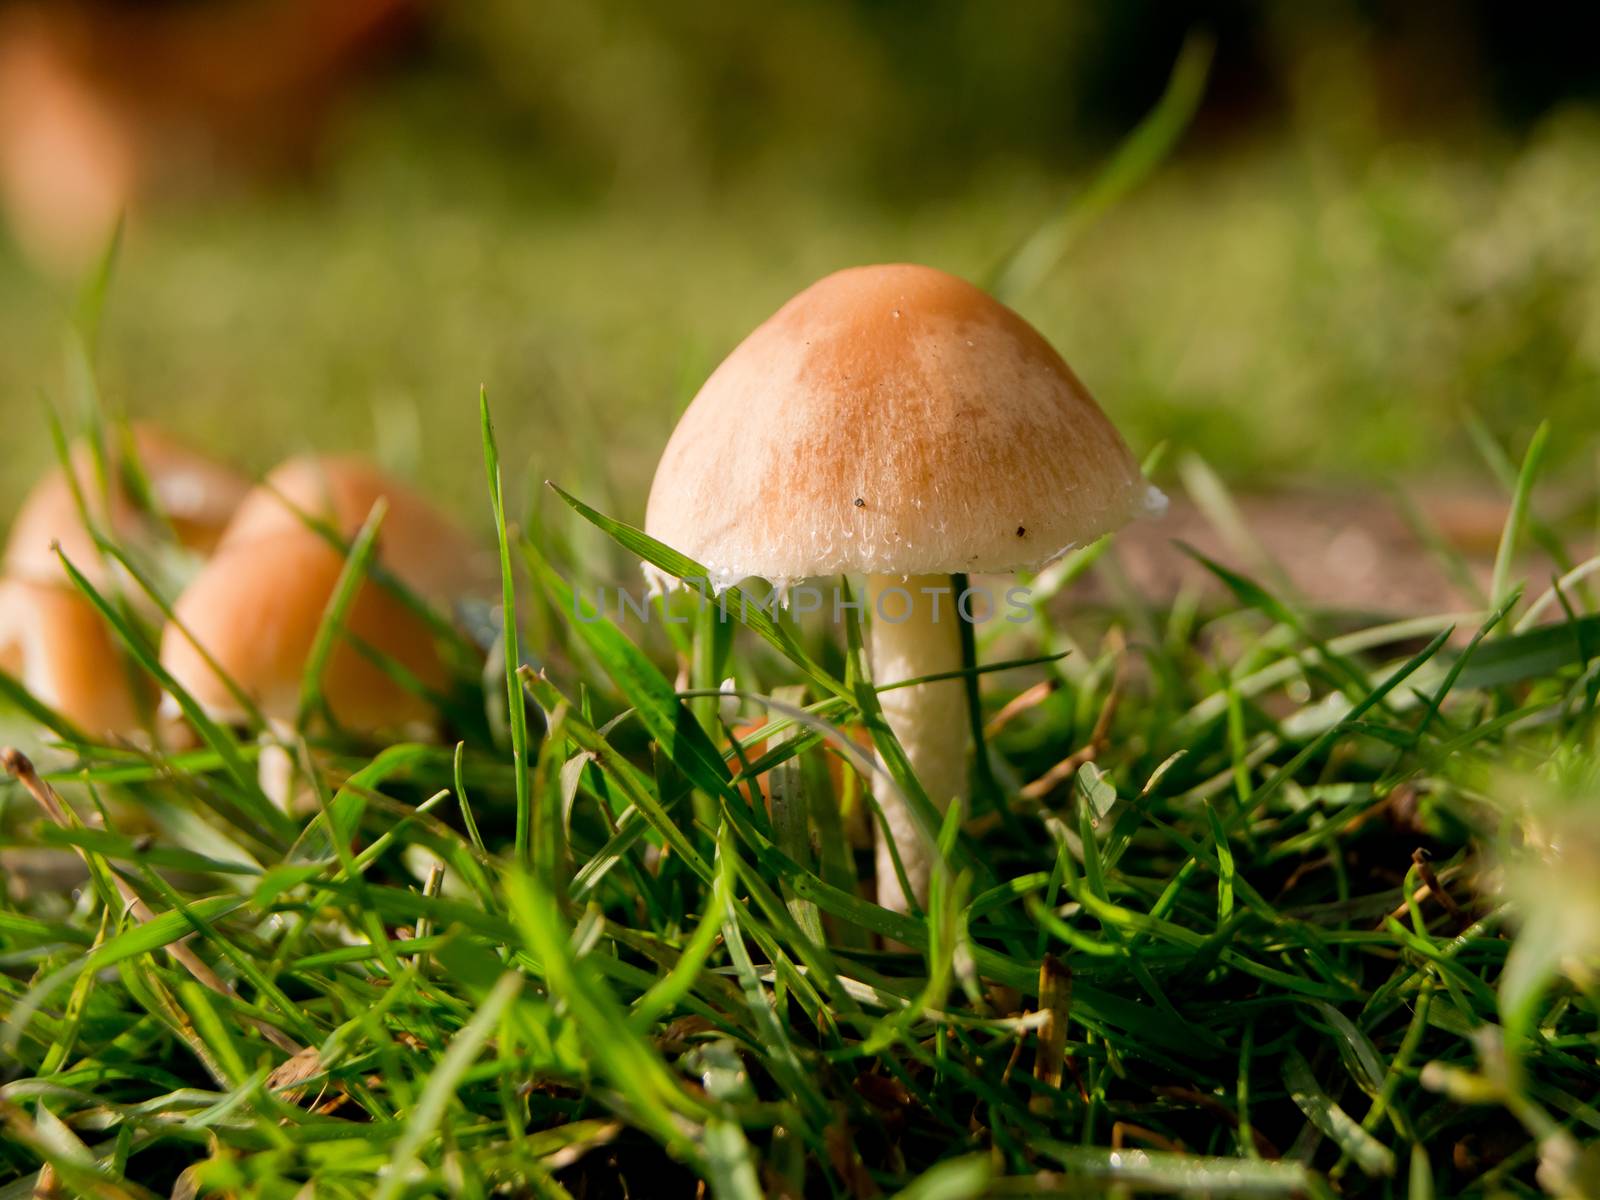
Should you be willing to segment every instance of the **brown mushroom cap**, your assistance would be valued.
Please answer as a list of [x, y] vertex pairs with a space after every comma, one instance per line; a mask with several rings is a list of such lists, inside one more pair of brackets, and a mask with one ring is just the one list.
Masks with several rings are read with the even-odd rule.
[[[185, 447], [150, 426], [138, 425], [133, 428], [133, 441], [140, 468], [153, 498], [182, 543], [200, 553], [208, 552], [250, 488], [247, 480], [232, 469]], [[105, 579], [102, 558], [82, 520], [67, 473], [59, 464], [39, 481], [24, 501], [13, 522], [4, 555], [4, 570], [11, 577], [46, 582], [65, 582], [65, 575], [53, 548], [56, 543], [73, 565], [98, 585]], [[89, 447], [80, 441], [71, 449], [72, 474], [91, 518], [113, 537], [133, 541], [153, 534], [149, 515], [139, 510], [124, 471], [123, 459], [116, 444], [108, 447], [109, 478], [102, 488]]]
[[[215, 555], [180, 597], [174, 610], [178, 619], [270, 720], [290, 720], [296, 713], [305, 669], [321, 621], [346, 559], [307, 519], [328, 523], [342, 539], [352, 539], [381, 497], [387, 505], [377, 542], [377, 561], [413, 591], [430, 600], [443, 601], [469, 590], [476, 561], [466, 536], [422, 498], [357, 457], [299, 457], [280, 465], [246, 498], [223, 533]], [[426, 700], [393, 680], [345, 637], [339, 637], [326, 666], [321, 688], [335, 721], [351, 731], [372, 732], [427, 723], [434, 716]], [[364, 580], [345, 615], [344, 630], [389, 657], [431, 690], [447, 687], [447, 674], [428, 624], [378, 581]], [[226, 684], [177, 624], [169, 624], [162, 637], [162, 665], [217, 719], [239, 723], [247, 716]]]
[[853, 268], [828, 276], [797, 295], [743, 341], [715, 371], [686, 410], [661, 458], [650, 496], [646, 527], [651, 535], [700, 560], [720, 586], [751, 574], [778, 581], [838, 573], [911, 574], [1006, 570], [1040, 563], [1112, 530], [1159, 503], [1123, 440], [1058, 353], [1022, 318], [976, 287], [941, 271], [912, 264]]
[[0, 579], [0, 668], [19, 679], [34, 697], [51, 707], [88, 734], [97, 735], [131, 732], [139, 727], [139, 713], [127, 668], [105, 622], [86, 598], [70, 586], [17, 579]]
[[[179, 626], [186, 628], [269, 719], [289, 721], [297, 713], [302, 679], [319, 626], [344, 564], [344, 557], [312, 530], [299, 528], [224, 544], [175, 603], [176, 624], [169, 623], [162, 637], [161, 663], [213, 718], [241, 724], [247, 716], [226, 684]], [[424, 699], [398, 684], [343, 636], [335, 642], [322, 678], [323, 693], [334, 719], [347, 729], [364, 733], [430, 722], [434, 714]], [[364, 581], [346, 612], [343, 629], [396, 661], [429, 688], [445, 687], [446, 673], [426, 623], [376, 582]]]
[[329, 524], [344, 539], [354, 538], [378, 499], [385, 499], [388, 509], [378, 532], [382, 564], [417, 594], [436, 601], [471, 591], [483, 572], [467, 537], [425, 499], [357, 456], [303, 457], [292, 458], [273, 470], [243, 502], [223, 535], [222, 549], [294, 530], [307, 529], [307, 517]]

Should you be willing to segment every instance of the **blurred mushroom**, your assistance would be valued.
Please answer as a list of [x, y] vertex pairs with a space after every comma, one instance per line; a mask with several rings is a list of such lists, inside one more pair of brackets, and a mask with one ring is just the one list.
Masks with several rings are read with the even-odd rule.
[[81, 271], [99, 246], [108, 240], [135, 187], [136, 155], [122, 117], [86, 89], [41, 22], [32, 13], [16, 11], [0, 30], [0, 191], [14, 238], [36, 265], [63, 276]]
[[230, 468], [184, 446], [148, 425], [135, 425], [131, 434], [138, 467], [158, 514], [145, 510], [138, 501], [132, 465], [116, 443], [107, 446], [107, 477], [102, 484], [89, 446], [79, 441], [70, 450], [71, 477], [59, 464], [43, 477], [25, 499], [12, 524], [4, 555], [5, 575], [40, 582], [66, 582], [66, 577], [55, 551], [57, 545], [78, 570], [98, 586], [106, 581], [104, 565], [91, 533], [85, 527], [74, 490], [74, 484], [93, 523], [112, 538], [133, 544], [155, 540], [164, 517], [182, 545], [198, 553], [208, 553], [250, 487], [246, 479]]
[[380, 533], [381, 564], [414, 592], [431, 601], [443, 604], [473, 589], [485, 579], [485, 565], [461, 530], [423, 497], [386, 476], [374, 466], [358, 456], [302, 456], [288, 460], [273, 470], [245, 499], [223, 533], [219, 550], [283, 533], [308, 529], [308, 522], [324, 523], [343, 540], [354, 538], [380, 497], [388, 508]]
[[[379, 532], [376, 562], [421, 598], [437, 601], [466, 586], [473, 558], [466, 538], [422, 499], [357, 459], [295, 459], [277, 469], [242, 505], [211, 560], [179, 598], [161, 641], [161, 661], [174, 678], [215, 720], [245, 724], [251, 715], [234, 690], [243, 691], [281, 742], [300, 715], [302, 684], [318, 631], [347, 559], [310, 521], [326, 523], [342, 539], [352, 538], [380, 498], [388, 507]], [[428, 696], [448, 688], [448, 674], [427, 621], [381, 583], [371, 579], [359, 583], [319, 682], [327, 716], [344, 731], [364, 735], [429, 733], [439, 718]], [[418, 686], [402, 685], [373, 658], [388, 658]], [[282, 803], [288, 800], [281, 778], [267, 788]], [[264, 777], [282, 767], [263, 759]], [[170, 697], [162, 709], [174, 711]]]
[[107, 446], [105, 478], [102, 482], [89, 447], [80, 441], [70, 450], [71, 473], [57, 465], [33, 488], [14, 519], [5, 548], [0, 583], [0, 668], [17, 677], [35, 697], [91, 735], [128, 734], [140, 727], [135, 685], [109, 627], [87, 598], [72, 585], [56, 552], [57, 547], [95, 587], [108, 584], [107, 565], [82, 517], [84, 510], [103, 533], [129, 547], [147, 549], [158, 544], [163, 519], [184, 546], [200, 553], [208, 551], [249, 485], [225, 466], [177, 444], [149, 426], [137, 426], [130, 432], [134, 455], [154, 512], [136, 500], [133, 464], [118, 444]]
[[[650, 495], [647, 531], [706, 565], [718, 588], [755, 574], [781, 587], [802, 577], [864, 573], [871, 627], [871, 664], [878, 687], [961, 669], [960, 627], [950, 572], [1003, 571], [1040, 564], [1165, 504], [1143, 478], [1125, 443], [1060, 356], [1019, 316], [970, 284], [926, 266], [859, 267], [829, 276], [795, 297], [741, 343], [716, 370], [688, 408], [663, 454]], [[967, 792], [968, 723], [962, 682], [957, 679], [885, 691], [881, 705], [925, 790], [940, 811]], [[934, 857], [933, 836], [884, 777], [876, 791], [917, 902], [924, 902]], [[908, 906], [881, 838], [877, 865], [879, 903]]]
[[67, 585], [0, 578], [0, 669], [18, 679], [32, 695], [92, 737], [130, 733], [140, 728], [140, 714], [127, 664], [99, 613], [83, 595]]
[[[346, 558], [311, 530], [298, 530], [226, 546], [216, 554], [176, 602], [175, 617], [194, 639], [170, 623], [162, 635], [161, 663], [213, 718], [228, 724], [246, 724], [250, 714], [196, 646], [197, 641], [269, 721], [292, 722], [297, 715], [304, 673], [315, 638]], [[332, 718], [349, 732], [370, 733], [429, 725], [433, 714], [425, 699], [404, 688], [361, 652], [359, 642], [389, 657], [428, 688], [443, 688], [447, 679], [427, 625], [398, 599], [370, 580], [361, 585], [343, 618], [346, 634], [332, 650], [320, 685]]]
[[414, 0], [271, 0], [193, 5], [114, 4], [99, 0], [14, 4], [0, 14], [0, 201], [20, 244], [39, 267], [61, 274], [76, 274], [103, 247], [119, 215], [150, 191], [190, 188], [233, 172], [300, 166], [312, 156], [332, 100], [356, 64], [415, 12]]

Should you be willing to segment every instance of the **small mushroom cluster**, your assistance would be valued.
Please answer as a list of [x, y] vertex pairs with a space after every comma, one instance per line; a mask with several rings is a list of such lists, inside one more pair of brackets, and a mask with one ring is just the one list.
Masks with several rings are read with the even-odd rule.
[[0, 668], [21, 681], [31, 694], [90, 736], [136, 736], [150, 711], [176, 718], [174, 699], [142, 696], [140, 676], [124, 663], [111, 628], [65, 570], [64, 559], [102, 594], [118, 593], [147, 618], [159, 617], [95, 535], [138, 555], [177, 549], [199, 563], [177, 598], [160, 637], [160, 662], [166, 673], [216, 722], [245, 726], [258, 718], [278, 733], [297, 717], [306, 665], [346, 562], [348, 544], [381, 504], [374, 565], [396, 588], [363, 579], [350, 602], [320, 680], [324, 714], [342, 729], [359, 734], [432, 729], [439, 718], [427, 699], [448, 685], [433, 629], [407, 597], [444, 607], [478, 577], [478, 564], [467, 538], [423, 498], [356, 457], [299, 457], [284, 463], [254, 486], [232, 469], [177, 444], [151, 427], [135, 426], [124, 447], [97, 457], [80, 443], [70, 453], [71, 472], [58, 467], [37, 483], [13, 521], [0, 578]]

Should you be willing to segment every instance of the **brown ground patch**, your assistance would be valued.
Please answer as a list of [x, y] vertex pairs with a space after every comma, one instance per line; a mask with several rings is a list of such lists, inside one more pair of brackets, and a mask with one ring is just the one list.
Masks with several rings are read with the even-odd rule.
[[[1270, 586], [1286, 580], [1303, 601], [1319, 609], [1403, 615], [1477, 608], [1483, 601], [1447, 564], [1447, 556], [1428, 546], [1392, 498], [1381, 492], [1307, 491], [1236, 497], [1241, 529], [1223, 529], [1187, 497], [1174, 496], [1169, 512], [1161, 520], [1139, 522], [1119, 533], [1112, 549], [1116, 562], [1137, 592], [1156, 605], [1170, 602], [1183, 588], [1200, 588], [1206, 596], [1220, 594], [1222, 585], [1174, 543], [1179, 541]], [[1415, 505], [1441, 541], [1460, 553], [1468, 577], [1486, 592], [1508, 504], [1498, 496], [1440, 492], [1417, 498]], [[1535, 552], [1518, 561], [1519, 573], [1534, 594], [1543, 591], [1554, 571], [1549, 556]], [[1108, 599], [1108, 583], [1092, 576], [1081, 583], [1080, 598]], [[1580, 559], [1595, 552], [1592, 536], [1572, 543]]]

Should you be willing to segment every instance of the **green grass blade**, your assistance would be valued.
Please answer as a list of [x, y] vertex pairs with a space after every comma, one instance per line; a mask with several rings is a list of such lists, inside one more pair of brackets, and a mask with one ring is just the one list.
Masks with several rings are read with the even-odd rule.
[[[21, 1031], [41, 1005], [54, 993], [86, 972], [94, 973], [134, 957], [152, 952], [179, 940], [195, 930], [185, 913], [170, 911], [133, 925], [84, 956], [74, 959], [34, 984], [11, 1010], [5, 1021], [5, 1036], [0, 1043], [13, 1050]], [[214, 921], [239, 909], [246, 901], [242, 897], [220, 896], [193, 902], [189, 907], [204, 920]]]
[[232, 736], [219, 726], [161, 664], [157, 650], [148, 643], [143, 632], [97, 590], [66, 557], [58, 552], [58, 556], [71, 582], [91, 603], [111, 626], [121, 643], [174, 700], [204, 741], [217, 755], [236, 787], [230, 794], [243, 813], [255, 822], [264, 836], [288, 841], [295, 832], [295, 824], [264, 795], [254, 774], [247, 767]]
[[[628, 761], [591, 725], [573, 712], [569, 712], [565, 724], [568, 736], [582, 749], [594, 755], [601, 766], [616, 781], [625, 797], [697, 875], [708, 882], [713, 874], [710, 866], [669, 815], [655, 791]], [[537, 702], [549, 712], [567, 701], [548, 680], [525, 669], [521, 678]]]
[[1512, 585], [1511, 573], [1514, 565], [1514, 558], [1528, 514], [1529, 499], [1540, 468], [1550, 432], [1549, 421], [1542, 421], [1531, 438], [1513, 489], [1511, 506], [1496, 553], [1490, 591], [1491, 602], [1497, 609], [1507, 603]]
[[1116, 1151], [1095, 1147], [1070, 1146], [1046, 1139], [1035, 1140], [1034, 1147], [1066, 1168], [1070, 1178], [1103, 1187], [1118, 1185], [1152, 1194], [1203, 1197], [1225, 1196], [1237, 1198], [1306, 1196], [1330, 1200], [1333, 1194], [1323, 1180], [1302, 1163], [1287, 1161], [1256, 1161], [1141, 1150]]
[[[705, 793], [742, 804], [742, 798], [732, 791], [727, 764], [704, 730], [661, 672], [604, 614], [595, 614], [590, 618], [572, 621], [574, 630], [602, 666], [666, 756]], [[559, 610], [571, 613], [575, 592], [530, 544], [523, 543], [529, 567]]]
[[366, 582], [369, 565], [376, 550], [378, 535], [388, 508], [386, 500], [380, 497], [374, 504], [354, 540], [324, 609], [303, 669], [294, 727], [302, 731], [315, 713], [326, 712], [321, 684], [327, 664], [344, 629], [345, 619], [359, 590]]
[[702, 1141], [711, 1193], [718, 1200], [762, 1200], [763, 1192], [757, 1172], [755, 1154], [740, 1125], [722, 1118], [713, 1118], [707, 1122]]
[[[845, 687], [809, 657], [786, 629], [770, 616], [760, 604], [751, 603], [740, 588], [734, 586], [724, 589], [720, 596], [730, 618], [738, 621], [769, 644], [801, 672], [815, 686], [828, 693], [848, 697]], [[606, 517], [550, 482], [549, 487], [580, 515], [606, 533], [623, 549], [676, 578], [689, 582], [710, 580], [710, 572], [703, 566], [650, 537], [643, 531]]]
[[894, 1194], [894, 1200], [976, 1200], [989, 1194], [989, 1188], [994, 1176], [993, 1162], [986, 1156], [974, 1154], [941, 1163], [925, 1172], [904, 1188]]
[[1393, 1152], [1364, 1129], [1339, 1106], [1319, 1085], [1304, 1056], [1298, 1049], [1291, 1049], [1285, 1056], [1282, 1071], [1284, 1084], [1296, 1104], [1316, 1128], [1335, 1142], [1370, 1177], [1389, 1177], [1394, 1175], [1397, 1166]]
[[1163, 94], [1153, 109], [1125, 139], [1090, 184], [1058, 217], [1039, 228], [994, 272], [988, 286], [997, 297], [1011, 303], [1028, 294], [1044, 280], [1083, 233], [1143, 181], [1170, 155], [1198, 110], [1204, 92], [1214, 50], [1214, 39], [1206, 33], [1192, 33], [1181, 48]]
[[593, 978], [571, 951], [567, 928], [552, 897], [534, 877], [515, 873], [506, 879], [508, 904], [519, 933], [553, 996], [558, 996], [588, 1040], [597, 1066], [629, 1104], [631, 1118], [669, 1149], [688, 1156], [694, 1153], [692, 1132], [712, 1115], [704, 1103], [689, 1094], [648, 1043], [631, 1031], [624, 1012], [604, 984]]
[[377, 1200], [392, 1200], [409, 1190], [414, 1165], [423, 1148], [436, 1134], [459, 1084], [494, 1032], [502, 1014], [522, 992], [523, 980], [520, 974], [510, 970], [499, 978], [469, 1022], [460, 1030], [430, 1075], [416, 1107], [408, 1119], [404, 1135], [397, 1141], [382, 1183], [376, 1194]]
[[1507, 634], [1479, 645], [1459, 675], [1457, 686], [1463, 689], [1490, 689], [1549, 677], [1590, 660], [1600, 652], [1600, 614], [1531, 629], [1522, 633]]
[[21, 681], [4, 671], [0, 671], [0, 701], [26, 716], [29, 720], [53, 733], [65, 743], [75, 746], [87, 746], [90, 741], [87, 735], [59, 713], [32, 695]]
[[73, 321], [85, 345], [91, 349], [97, 344], [100, 326], [124, 238], [126, 220], [124, 214], [119, 214], [106, 242], [80, 287], [74, 304]]
[[520, 861], [526, 861], [530, 852], [533, 816], [526, 703], [518, 679], [518, 670], [521, 666], [515, 584], [504, 500], [502, 474], [486, 390], [480, 388], [480, 419], [485, 466], [491, 498], [499, 555], [499, 563], [502, 585], [502, 632], [508, 719], [515, 776], [516, 800], [515, 850]]

